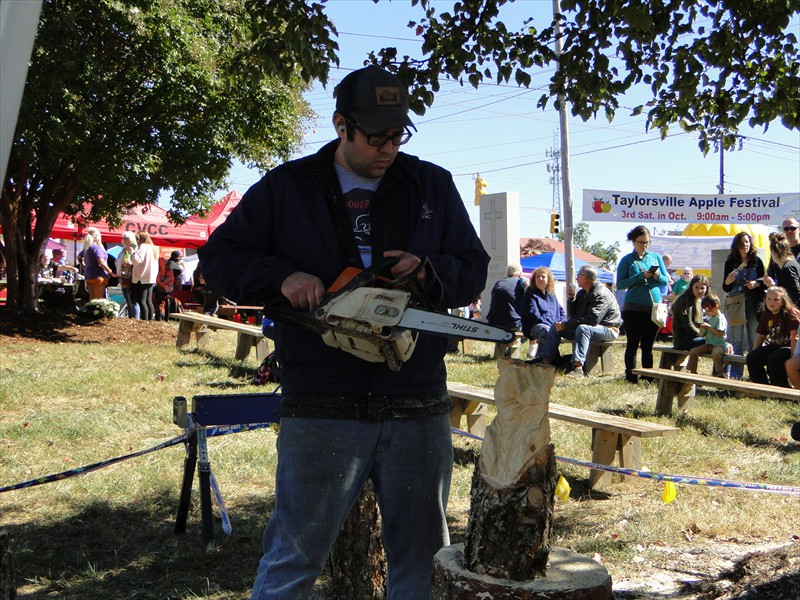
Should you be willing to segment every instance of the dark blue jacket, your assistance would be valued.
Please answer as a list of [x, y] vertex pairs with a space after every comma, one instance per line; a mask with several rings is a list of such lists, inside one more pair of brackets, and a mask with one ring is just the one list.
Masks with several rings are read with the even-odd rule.
[[525, 292], [521, 309], [522, 327], [522, 331], [529, 339], [533, 339], [531, 335], [531, 330], [533, 326], [539, 324], [552, 325], [556, 322], [561, 321], [566, 321], [566, 314], [563, 308], [554, 294], [548, 292], [542, 293], [535, 285], [535, 283], [531, 283], [528, 287]]
[[[245, 305], [264, 304], [281, 296], [280, 287], [285, 278], [298, 270], [318, 276], [328, 288], [346, 267], [363, 267], [332, 163], [338, 140], [323, 147], [318, 153], [278, 166], [249, 189], [238, 206], [198, 252], [206, 281], [220, 294]], [[449, 172], [437, 166], [400, 152], [380, 183], [370, 211], [373, 263], [381, 262], [384, 250], [401, 249], [429, 259], [441, 282], [439, 310], [469, 305], [485, 286], [489, 258], [475, 232]], [[363, 399], [369, 397], [405, 396], [409, 402], [426, 403], [413, 396], [436, 394], [440, 397], [446, 390], [446, 373], [443, 358], [449, 345], [446, 337], [420, 334], [414, 353], [399, 372], [393, 372], [383, 363], [371, 363], [324, 344], [320, 335], [294, 325], [275, 323], [275, 342], [284, 395], [319, 396], [318, 400], [335, 396]]]
[[518, 309], [523, 299], [525, 288], [519, 277], [510, 276], [496, 282], [491, 291], [490, 298], [490, 306], [487, 315], [487, 320], [490, 324], [511, 329], [521, 329], [521, 319]]

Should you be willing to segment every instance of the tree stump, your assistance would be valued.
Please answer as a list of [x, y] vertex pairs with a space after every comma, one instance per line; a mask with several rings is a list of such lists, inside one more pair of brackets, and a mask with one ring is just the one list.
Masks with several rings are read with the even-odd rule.
[[381, 525], [379, 512], [371, 481], [367, 481], [362, 491], [361, 495], [351, 511], [330, 553], [328, 560], [331, 574], [332, 594], [334, 598], [349, 599], [377, 600], [385, 597], [386, 573], [386, 560], [381, 535]]
[[554, 447], [550, 442], [548, 410], [555, 369], [541, 364], [530, 365], [518, 360], [499, 360], [499, 377], [494, 389], [497, 415], [487, 429], [480, 458], [476, 465], [472, 482], [470, 512], [463, 549], [453, 546], [441, 549], [434, 559], [433, 598], [440, 600], [464, 600], [478, 598], [539, 600], [544, 599], [604, 600], [611, 598], [611, 580], [605, 568], [591, 560], [564, 549], [555, 549], [555, 558], [551, 557], [550, 538], [552, 529], [555, 489], [558, 477]]

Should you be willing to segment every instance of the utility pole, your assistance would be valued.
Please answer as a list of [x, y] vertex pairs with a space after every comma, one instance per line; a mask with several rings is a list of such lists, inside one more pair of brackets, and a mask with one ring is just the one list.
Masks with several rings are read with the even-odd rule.
[[[565, 268], [567, 283], [575, 283], [575, 269], [573, 241], [573, 208], [570, 183], [569, 146], [569, 139], [568, 116], [565, 96], [561, 93], [558, 97], [559, 107], [561, 172], [562, 180], [565, 253]], [[560, 19], [555, 25], [555, 53], [560, 57], [563, 47]], [[554, 17], [561, 14], [560, 0], [553, 0], [553, 7]]]

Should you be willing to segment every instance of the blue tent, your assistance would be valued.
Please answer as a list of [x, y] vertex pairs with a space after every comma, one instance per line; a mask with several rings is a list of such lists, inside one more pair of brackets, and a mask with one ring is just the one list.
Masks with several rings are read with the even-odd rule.
[[[528, 275], [537, 268], [543, 266], [551, 270], [556, 281], [566, 281], [565, 262], [565, 258], [563, 254], [554, 252], [550, 252], [522, 258], [520, 262], [524, 273]], [[596, 267], [598, 272], [598, 279], [604, 283], [614, 283], [614, 274], [607, 269]], [[576, 271], [588, 263], [575, 257], [575, 267]]]

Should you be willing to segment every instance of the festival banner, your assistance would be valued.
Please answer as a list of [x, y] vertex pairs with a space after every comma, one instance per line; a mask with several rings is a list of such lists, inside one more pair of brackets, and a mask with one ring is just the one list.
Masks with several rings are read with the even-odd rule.
[[583, 221], [603, 221], [636, 225], [649, 222], [662, 223], [704, 223], [780, 225], [784, 219], [791, 216], [797, 218], [800, 213], [800, 192], [773, 194], [735, 194], [728, 195], [714, 194], [710, 195], [692, 194], [665, 194], [609, 190], [583, 189]]

